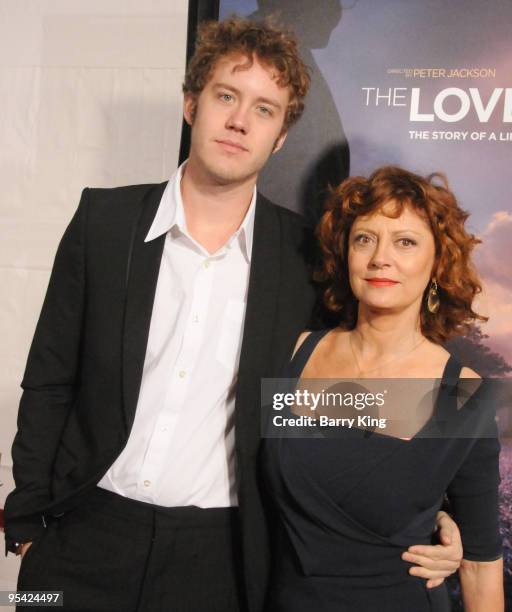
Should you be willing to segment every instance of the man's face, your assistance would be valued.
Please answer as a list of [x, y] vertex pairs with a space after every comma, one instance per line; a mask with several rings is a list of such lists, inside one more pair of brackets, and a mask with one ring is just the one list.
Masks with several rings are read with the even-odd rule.
[[242, 183], [255, 178], [271, 154], [281, 148], [286, 135], [282, 130], [289, 98], [289, 88], [278, 86], [274, 77], [276, 70], [263, 64], [255, 57], [250, 69], [246, 57], [242, 55], [232, 55], [219, 59], [207, 84], [196, 100], [191, 96], [185, 96], [184, 113], [185, 119], [192, 127], [190, 161], [211, 180], [219, 184]]

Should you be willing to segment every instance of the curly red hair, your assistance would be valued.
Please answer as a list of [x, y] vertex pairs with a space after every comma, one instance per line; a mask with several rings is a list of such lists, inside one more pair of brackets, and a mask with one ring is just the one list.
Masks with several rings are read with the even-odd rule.
[[284, 121], [283, 130], [287, 129], [300, 118], [304, 108], [304, 100], [310, 85], [310, 78], [308, 70], [299, 55], [297, 40], [291, 31], [278, 26], [268, 19], [260, 23], [237, 17], [232, 17], [219, 22], [215, 21], [201, 23], [198, 28], [194, 53], [187, 67], [183, 88], [183, 93], [195, 96], [199, 95], [208, 81], [217, 62], [221, 58], [229, 55], [238, 54], [246, 56], [249, 68], [256, 57], [262, 63], [275, 69], [278, 74], [276, 82], [283, 87], [289, 87], [290, 97]]
[[481, 285], [470, 258], [473, 247], [481, 241], [466, 231], [465, 226], [469, 213], [460, 208], [444, 174], [435, 173], [425, 178], [396, 166], [386, 166], [375, 171], [368, 179], [363, 177], [350, 177], [332, 191], [326, 203], [325, 211], [317, 228], [317, 233], [322, 255], [322, 261], [314, 277], [323, 284], [325, 305], [331, 313], [335, 313], [341, 327], [352, 329], [357, 321], [357, 302], [350, 287], [347, 263], [348, 239], [352, 225], [357, 217], [371, 215], [382, 210], [385, 205], [392, 202], [395, 206], [392, 212], [385, 210], [388, 216], [398, 217], [406, 205], [410, 206], [428, 220], [435, 242], [436, 252], [432, 275], [436, 279], [441, 306], [436, 314], [430, 313], [426, 307], [426, 299], [429, 287], [425, 289], [423, 304], [420, 314], [421, 331], [426, 337], [437, 343], [441, 343], [453, 336], [466, 332], [469, 326], [477, 320], [486, 321], [487, 317], [477, 314], [472, 308], [473, 299], [481, 290]]

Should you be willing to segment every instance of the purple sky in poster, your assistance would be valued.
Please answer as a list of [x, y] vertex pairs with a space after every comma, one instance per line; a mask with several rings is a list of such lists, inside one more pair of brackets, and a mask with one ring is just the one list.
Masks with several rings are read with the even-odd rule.
[[[462, 206], [471, 212], [469, 227], [482, 238], [483, 244], [478, 247], [476, 261], [485, 282], [485, 293], [479, 304], [480, 311], [492, 317], [482, 329], [491, 336], [490, 344], [512, 364], [512, 242], [509, 237], [512, 230], [512, 215], [509, 184], [512, 165], [512, 45], [509, 40], [512, 21], [512, 3], [508, 1], [453, 0], [449, 3], [439, 0], [345, 0], [340, 21], [332, 32], [327, 47], [312, 53], [330, 89], [350, 147], [350, 174], [366, 174], [380, 165], [394, 163], [424, 174], [436, 171], [445, 172]], [[221, 18], [231, 13], [250, 14], [259, 7], [256, 1], [237, 1], [221, 2]], [[405, 69], [423, 69], [436, 68], [446, 72], [424, 72], [408, 77]], [[414, 121], [415, 114], [433, 115], [433, 121]], [[395, 95], [395, 106], [382, 96], [376, 104], [377, 87], [381, 96]], [[310, 28], [315, 29], [314, 15], [303, 15]], [[466, 76], [463, 69], [477, 69], [477, 77]], [[422, 139], [410, 135], [410, 131], [427, 132]], [[433, 102], [438, 95], [437, 114]], [[461, 118], [447, 122], [458, 113]], [[456, 87], [456, 92], [441, 92]]]

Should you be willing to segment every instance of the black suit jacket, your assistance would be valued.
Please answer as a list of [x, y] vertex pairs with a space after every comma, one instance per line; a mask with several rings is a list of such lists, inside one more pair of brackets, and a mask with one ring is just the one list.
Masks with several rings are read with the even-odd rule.
[[[6, 544], [36, 539], [44, 529], [44, 515], [57, 515], [75, 507], [104, 474], [126, 445], [134, 417], [138, 398], [157, 279], [165, 235], [144, 244], [166, 183], [106, 189], [85, 189], [78, 208], [59, 245], [45, 300], [28, 358], [18, 419], [18, 429], [12, 449], [16, 487], [5, 502]], [[304, 258], [308, 235], [301, 218], [257, 195], [252, 260], [235, 407], [236, 473], [239, 499], [242, 552], [249, 609], [254, 612], [262, 609], [269, 567], [268, 531], [264, 511], [265, 499], [258, 476], [257, 457], [260, 435], [260, 377], [277, 376], [300, 331], [307, 326], [315, 298]]]

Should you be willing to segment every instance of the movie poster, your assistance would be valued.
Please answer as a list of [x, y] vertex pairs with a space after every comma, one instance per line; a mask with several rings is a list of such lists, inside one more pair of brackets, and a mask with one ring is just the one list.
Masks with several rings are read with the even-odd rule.
[[[475, 308], [490, 319], [469, 336], [454, 342], [450, 350], [463, 352], [467, 363], [483, 375], [503, 378], [512, 376], [512, 214], [510, 187], [512, 160], [512, 3], [505, 0], [482, 2], [478, 0], [320, 0], [220, 0], [220, 19], [234, 13], [258, 18], [273, 15], [294, 29], [300, 40], [302, 54], [311, 71], [312, 85], [302, 120], [291, 130], [284, 148], [276, 154], [260, 176], [259, 189], [273, 201], [299, 211], [314, 223], [320, 214], [328, 185], [335, 185], [349, 175], [367, 174], [384, 164], [395, 164], [424, 175], [439, 171], [445, 174], [462, 207], [471, 213], [468, 228], [482, 240], [476, 251], [475, 261], [485, 286]], [[504, 540], [507, 597], [511, 598], [512, 451], [510, 437], [512, 426], [509, 405], [503, 404], [498, 412], [502, 446], [501, 524]]]

